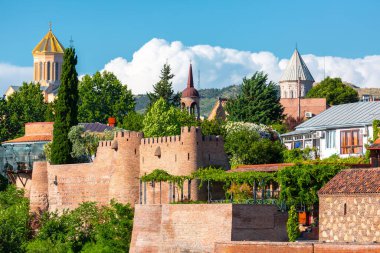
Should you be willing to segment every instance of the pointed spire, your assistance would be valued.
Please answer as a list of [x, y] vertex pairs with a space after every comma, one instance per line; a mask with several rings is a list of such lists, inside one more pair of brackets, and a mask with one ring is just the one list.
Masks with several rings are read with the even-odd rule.
[[314, 79], [302, 58], [297, 48], [296, 48], [288, 64], [288, 65], [283, 73], [282, 78], [281, 76], [280, 82], [283, 81], [292, 81], [305, 80], [314, 82]]
[[194, 87], [193, 79], [192, 64], [190, 63], [188, 78], [187, 85], [188, 88]]

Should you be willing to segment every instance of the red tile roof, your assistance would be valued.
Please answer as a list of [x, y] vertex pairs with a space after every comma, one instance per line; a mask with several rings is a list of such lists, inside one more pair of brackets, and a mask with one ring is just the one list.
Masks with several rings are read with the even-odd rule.
[[319, 191], [319, 195], [354, 194], [380, 193], [380, 168], [372, 168], [370, 169], [347, 169], [340, 172], [333, 178], [323, 187]]
[[226, 172], [244, 172], [249, 171], [268, 172], [275, 172], [285, 167], [293, 166], [295, 164], [293, 163], [277, 163], [275, 164], [267, 164], [249, 165], [240, 165], [236, 168], [228, 171]]
[[52, 135], [27, 135], [15, 139], [3, 142], [4, 143], [11, 143], [28, 142], [35, 142], [44, 141], [49, 142], [47, 141], [52, 141], [53, 137]]
[[374, 143], [368, 148], [366, 149], [372, 150], [370, 149], [375, 150], [380, 149], [380, 138], [376, 139]]

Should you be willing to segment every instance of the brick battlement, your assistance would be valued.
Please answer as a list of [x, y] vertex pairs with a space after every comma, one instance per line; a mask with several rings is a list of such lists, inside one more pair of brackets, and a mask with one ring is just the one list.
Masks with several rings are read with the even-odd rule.
[[142, 145], [149, 144], [169, 143], [182, 141], [181, 140], [181, 136], [177, 135], [175, 136], [171, 136], [159, 137], [155, 137], [145, 138], [141, 139], [141, 143]]
[[[45, 164], [33, 170], [31, 182], [31, 205], [34, 210], [48, 210], [52, 211], [75, 208], [84, 201], [95, 201], [102, 205], [107, 205], [112, 198], [120, 202], [133, 205], [140, 202], [142, 198], [139, 194], [140, 185], [139, 176], [150, 173], [157, 168], [162, 169], [173, 175], [189, 175], [201, 167], [213, 165], [221, 166], [227, 169], [229, 165], [227, 157], [224, 151], [223, 138], [218, 136], [203, 136], [200, 127], [182, 127], [181, 135], [149, 138], [144, 138], [143, 132], [125, 131], [116, 132], [112, 141], [99, 141], [96, 156], [92, 163], [80, 164], [54, 165]], [[184, 194], [194, 200], [200, 200], [205, 199], [205, 195], [200, 191], [196, 181], [185, 187]], [[155, 192], [154, 186], [147, 185], [145, 203], [159, 203], [158, 196]], [[166, 203], [171, 200], [163, 196], [169, 196], [169, 185], [162, 184], [162, 202]], [[180, 195], [176, 194], [174, 198], [179, 201]], [[173, 189], [173, 193], [179, 190]]]

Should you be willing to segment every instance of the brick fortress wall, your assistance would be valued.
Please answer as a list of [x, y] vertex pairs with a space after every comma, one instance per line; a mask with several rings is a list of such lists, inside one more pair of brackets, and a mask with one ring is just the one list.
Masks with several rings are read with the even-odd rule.
[[136, 205], [130, 252], [214, 252], [214, 248], [215, 242], [222, 241], [268, 240], [287, 241], [286, 226], [287, 214], [280, 212], [276, 206], [252, 205], [216, 204], [183, 204], [169, 205], [165, 204], [163, 205]]
[[[146, 138], [141, 140], [140, 153], [141, 158], [140, 163], [140, 176], [151, 173], [155, 169], [163, 169], [174, 175], [189, 175], [197, 170], [201, 167], [211, 166], [209, 165], [221, 166], [225, 168], [229, 168], [228, 160], [224, 150], [224, 143], [222, 138], [218, 136], [202, 136], [201, 129], [197, 127], [185, 127], [181, 129], [181, 135], [177, 136], [153, 138]], [[181, 199], [181, 189], [168, 183], [163, 182], [154, 184], [150, 183], [142, 185], [142, 193], [140, 203], [148, 204], [169, 203], [173, 201], [177, 201]], [[199, 182], [192, 181], [192, 182], [185, 181], [183, 187], [183, 199], [186, 200], [189, 196], [193, 200], [206, 200], [206, 195], [204, 190], [199, 190]]]
[[[211, 165], [220, 165], [228, 169], [228, 160], [224, 150], [223, 139], [213, 136], [202, 137], [200, 128], [190, 127], [181, 128], [181, 135], [158, 138], [143, 138], [143, 133], [126, 131], [116, 133], [113, 141], [100, 141], [95, 160], [91, 163], [72, 164], [62, 165], [51, 165], [45, 162], [36, 162], [33, 169], [30, 193], [31, 211], [46, 210], [50, 211], [76, 208], [83, 201], [95, 201], [101, 204], [108, 204], [111, 199], [115, 199], [120, 202], [135, 204], [139, 202], [139, 177], [158, 168], [166, 170], [169, 174], [180, 175], [187, 175], [201, 167]], [[183, 195], [187, 196], [189, 187], [192, 201], [201, 198], [197, 182], [192, 182], [190, 186], [185, 185]], [[148, 184], [146, 203], [159, 203], [160, 197], [155, 188]], [[169, 184], [163, 184], [161, 198], [165, 203], [169, 202]], [[173, 189], [176, 199], [180, 198], [179, 189]]]

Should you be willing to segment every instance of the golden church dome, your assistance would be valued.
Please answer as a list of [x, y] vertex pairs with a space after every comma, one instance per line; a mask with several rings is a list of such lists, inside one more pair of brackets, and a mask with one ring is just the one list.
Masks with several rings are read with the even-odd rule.
[[58, 40], [51, 30], [51, 28], [46, 35], [44, 37], [37, 45], [33, 50], [32, 53], [33, 55], [37, 53], [64, 53], [64, 48], [63, 46]]

